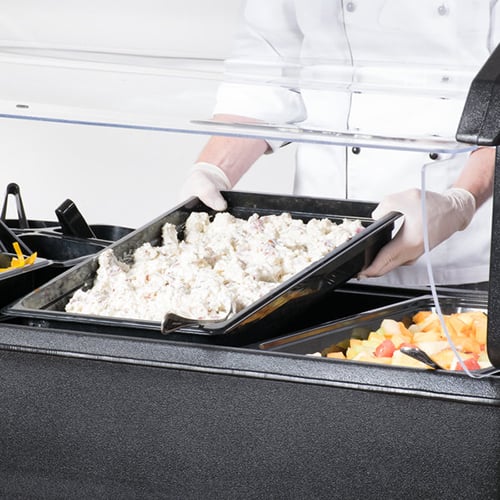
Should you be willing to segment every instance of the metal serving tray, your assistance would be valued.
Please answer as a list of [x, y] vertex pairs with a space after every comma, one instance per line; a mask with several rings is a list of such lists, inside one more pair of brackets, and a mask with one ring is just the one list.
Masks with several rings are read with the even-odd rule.
[[[294, 217], [304, 220], [327, 217], [337, 221], [347, 218], [361, 220], [366, 229], [324, 257], [283, 283], [254, 303], [225, 321], [211, 322], [176, 320], [157, 322], [93, 316], [67, 313], [64, 308], [69, 299], [77, 289], [92, 286], [98, 266], [98, 254], [62, 274], [3, 311], [11, 316], [58, 321], [66, 324], [85, 323], [87, 328], [97, 324], [101, 332], [106, 326], [120, 329], [153, 330], [159, 334], [168, 334], [169, 339], [186, 340], [234, 345], [243, 345], [286, 333], [285, 325], [289, 325], [292, 318], [305, 312], [305, 308], [328, 291], [341, 285], [358, 273], [366, 263], [370, 262], [380, 247], [390, 240], [394, 222], [402, 214], [394, 213], [376, 221], [369, 217], [376, 205], [372, 203], [340, 200], [235, 192], [224, 192], [229, 212], [237, 217], [247, 218], [253, 214], [266, 215], [287, 212]], [[124, 237], [110, 246], [120, 260], [130, 256], [134, 250], [147, 241], [156, 246], [160, 243], [162, 226], [168, 222], [174, 224], [181, 239], [186, 218], [193, 212], [204, 211], [215, 214], [197, 199], [191, 199]]]
[[[304, 355], [320, 352], [333, 345], [344, 344], [351, 338], [366, 339], [370, 332], [378, 329], [383, 319], [388, 318], [403, 322], [407, 327], [411, 322], [413, 315], [422, 310], [428, 310], [437, 311], [432, 295], [425, 295], [341, 319], [328, 322], [284, 336], [264, 342], [259, 345], [260, 349], [291, 354]], [[487, 312], [487, 295], [464, 295], [462, 296], [446, 296], [438, 297], [440, 308], [443, 314], [449, 314], [473, 310]]]

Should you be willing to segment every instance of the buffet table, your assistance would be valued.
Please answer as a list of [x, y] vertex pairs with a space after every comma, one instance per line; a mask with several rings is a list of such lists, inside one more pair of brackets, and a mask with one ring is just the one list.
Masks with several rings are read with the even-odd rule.
[[463, 374], [369, 365], [260, 351], [257, 346], [233, 347], [207, 345], [114, 333], [22, 325], [6, 318], [0, 329], [2, 395], [0, 495], [4, 498], [397, 498], [498, 498], [500, 487], [500, 378], [472, 379]]
[[[146, 499], [376, 499], [385, 498], [496, 499], [500, 497], [500, 376], [476, 379], [459, 372], [392, 367], [262, 350], [258, 342], [238, 345], [211, 344], [202, 338], [163, 336], [160, 331], [106, 327], [95, 322], [53, 322], [41, 316], [33, 320], [3, 314], [0, 323], [0, 368], [2, 405], [0, 423], [0, 498]], [[20, 65], [8, 55], [5, 64], [13, 81], [28, 82], [24, 91], [3, 90], [2, 118], [146, 130], [273, 139], [355, 147], [373, 147], [448, 154], [471, 151], [476, 145], [497, 146], [497, 172], [500, 165], [498, 124], [500, 84], [500, 48], [471, 91], [456, 139], [431, 136], [417, 139], [358, 133], [347, 130], [310, 130], [294, 124], [219, 123], [193, 116], [191, 87], [211, 105], [222, 72], [205, 71], [213, 66], [175, 58], [161, 71], [144, 70], [144, 60], [126, 67], [121, 58], [111, 57], [109, 66], [87, 59], [91, 53], [85, 49], [82, 61], [65, 66], [60, 60], [40, 71], [39, 54], [27, 54]], [[500, 366], [500, 272], [496, 249], [500, 247], [500, 175], [496, 179], [493, 213], [492, 263], [490, 272], [488, 341], [494, 366]], [[4, 306], [33, 291], [54, 276], [75, 264], [76, 255], [51, 256], [52, 265], [31, 274], [20, 274], [15, 283], [0, 279], [0, 306]], [[367, 287], [361, 301], [354, 284], [348, 291], [335, 290], [336, 316], [343, 317], [423, 292], [403, 289], [392, 296]], [[296, 292], [309, 292], [322, 286], [343, 284], [342, 267], [314, 276], [311, 287], [297, 287]], [[301, 305], [299, 319], [294, 321], [294, 330], [330, 319], [312, 305]], [[72, 89], [67, 103], [58, 95], [40, 99], [39, 95], [55, 87]], [[264, 339], [263, 331], [252, 323], [244, 338]], [[25, 242], [40, 252], [42, 241], [26, 231]], [[115, 105], [116, 80], [125, 90], [120, 101]], [[58, 294], [37, 306], [45, 314]], [[138, 103], [133, 115], [122, 103]], [[138, 88], [152, 99], [136, 100]], [[156, 92], [143, 91], [148, 88], [163, 89], [168, 100]], [[88, 72], [94, 85], [81, 85]], [[175, 79], [175, 92], [164, 83]], [[95, 270], [89, 265], [82, 282]], [[364, 263], [355, 255], [358, 272]], [[360, 91], [350, 82], [348, 91]]]
[[[74, 317], [40, 309], [23, 316], [23, 308], [8, 307], [32, 293], [51, 299], [43, 290], [54, 290], [58, 297], [72, 277], [89, 266], [90, 256], [111, 241], [75, 238], [63, 235], [49, 223], [29, 221], [31, 229], [15, 229], [18, 238], [40, 250], [41, 264], [7, 274], [0, 280], [0, 359], [2, 392], [0, 497], [5, 498], [184, 498], [300, 498], [466, 498], [497, 499], [500, 489], [500, 376], [474, 380], [463, 373], [384, 366], [263, 350], [263, 341], [421, 296], [429, 290], [368, 286], [352, 280], [300, 306], [300, 314], [280, 317], [264, 335], [258, 322], [232, 345], [232, 335], [173, 334], [120, 322], [77, 321]], [[439, 294], [453, 296], [463, 294], [485, 297], [484, 292], [440, 289]], [[128, 241], [111, 226], [105, 229], [108, 240]], [[134, 241], [144, 231], [121, 230]], [[102, 245], [98, 249], [88, 247], [91, 242]], [[244, 338], [256, 340], [242, 344]]]

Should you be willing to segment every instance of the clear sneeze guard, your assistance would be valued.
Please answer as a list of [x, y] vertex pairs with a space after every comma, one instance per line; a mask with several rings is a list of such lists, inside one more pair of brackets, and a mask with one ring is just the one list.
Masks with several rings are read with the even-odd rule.
[[[294, 51], [278, 46], [284, 41], [278, 38], [272, 50], [257, 52], [262, 41], [254, 37], [255, 48], [242, 45], [242, 22], [250, 18], [253, 23], [256, 13], [243, 2], [216, 0], [207, 7], [193, 0], [184, 3], [149, 1], [139, 7], [132, 2], [107, 2], [105, 6], [95, 1], [82, 4], [73, 1], [70, 7], [45, 6], [25, 0], [3, 7], [0, 29], [0, 117], [164, 131], [261, 137], [282, 141], [354, 145], [420, 151], [457, 152], [472, 149], [468, 145], [457, 143], [454, 128], [406, 127], [394, 122], [402, 117], [409, 123], [417, 109], [409, 108], [386, 118], [393, 122], [390, 127], [384, 126], [385, 118], [354, 126], [348, 121], [317, 119], [312, 108], [303, 116], [272, 120], [259, 118], [256, 122], [234, 119], [221, 121], [212, 116], [221, 83], [269, 91], [301, 93], [306, 107], [310, 96], [334, 93], [339, 101], [351, 99], [351, 108], [375, 106], [382, 109], [393, 101], [407, 102], [410, 96], [433, 109], [432, 101], [458, 119], [471, 81], [483, 61], [466, 57], [465, 65], [444, 51], [432, 61], [418, 53], [412, 61], [412, 54], [377, 59], [378, 47], [365, 51], [340, 43], [338, 50], [322, 49], [320, 40], [315, 40], [316, 28], [307, 26], [312, 14], [302, 14], [305, 26], [300, 33], [301, 41], [321, 49]], [[295, 8], [299, 17], [306, 2], [278, 2]], [[356, 37], [357, 24], [344, 19], [347, 27]], [[291, 26], [290, 44], [296, 43], [297, 27]], [[381, 23], [367, 35], [380, 38]], [[406, 39], [410, 36], [403, 31], [395, 35]], [[271, 34], [266, 43], [274, 44]], [[337, 115], [334, 107], [329, 114]]]

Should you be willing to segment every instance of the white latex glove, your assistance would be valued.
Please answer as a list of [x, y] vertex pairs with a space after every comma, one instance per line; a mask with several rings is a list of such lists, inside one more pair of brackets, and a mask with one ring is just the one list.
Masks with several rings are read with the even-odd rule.
[[231, 184], [225, 173], [218, 166], [204, 162], [197, 162], [190, 170], [188, 176], [183, 185], [180, 192], [180, 201], [184, 201], [189, 198], [195, 196], [199, 198], [204, 204], [213, 209], [221, 212], [227, 208], [227, 203], [219, 191], [231, 189]]
[[[360, 273], [359, 278], [381, 276], [401, 265], [407, 265], [412, 263], [424, 253], [424, 245], [421, 192], [418, 188], [405, 191], [387, 196], [377, 207], [371, 216], [376, 219], [381, 217], [392, 211], [401, 212], [404, 216], [404, 222], [394, 238], [380, 250], [371, 264]], [[475, 197], [468, 191], [460, 188], [451, 188], [442, 193], [426, 192], [426, 202], [429, 245], [432, 249], [458, 231], [464, 230], [469, 224], [473, 217], [476, 207]]]

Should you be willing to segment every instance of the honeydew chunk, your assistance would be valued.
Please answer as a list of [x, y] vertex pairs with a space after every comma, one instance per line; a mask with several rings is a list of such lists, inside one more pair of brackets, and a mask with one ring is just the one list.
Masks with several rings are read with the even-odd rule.
[[437, 341], [428, 341], [418, 342], [416, 345], [430, 356], [436, 354], [449, 347], [448, 341], [444, 340]]
[[398, 350], [394, 352], [392, 359], [392, 364], [396, 366], [409, 367], [427, 369], [431, 368], [429, 366], [409, 356]]

